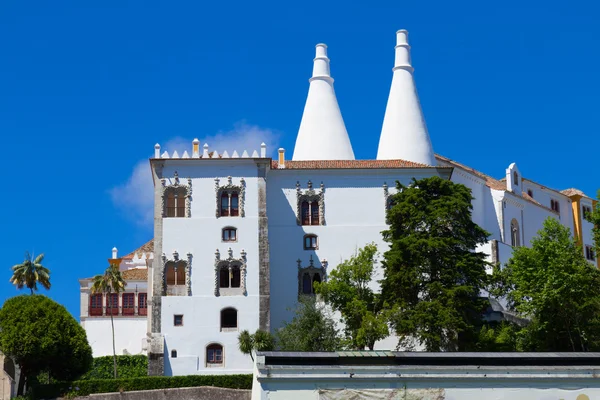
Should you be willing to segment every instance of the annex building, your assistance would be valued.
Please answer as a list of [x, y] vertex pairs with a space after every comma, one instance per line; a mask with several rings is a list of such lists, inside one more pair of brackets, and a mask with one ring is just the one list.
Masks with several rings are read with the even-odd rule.
[[[592, 225], [582, 217], [596, 202], [577, 189], [553, 190], [531, 178], [512, 161], [497, 179], [434, 152], [416, 90], [407, 31], [398, 30], [391, 86], [376, 157], [357, 161], [335, 95], [326, 46], [318, 43], [306, 102], [293, 153], [280, 148], [274, 160], [265, 145], [240, 152], [194, 141], [182, 154], [157, 144], [150, 162], [154, 184], [154, 239], [128, 255], [119, 259], [115, 248], [111, 260], [119, 263], [128, 284], [124, 294], [107, 296], [90, 294], [91, 279], [81, 279], [81, 320], [96, 356], [112, 354], [108, 304], [112, 304], [118, 354], [148, 353], [151, 375], [252, 373], [253, 361], [238, 350], [237, 338], [240, 331], [261, 329], [274, 331], [293, 316], [291, 311], [300, 294], [312, 294], [312, 283], [326, 279], [329, 271], [364, 245], [374, 241], [382, 253], [387, 247], [379, 233], [386, 228], [385, 217], [397, 181], [407, 185], [413, 179], [437, 176], [467, 185], [473, 192], [473, 220], [491, 234], [489, 242], [481, 248], [492, 262], [506, 263], [516, 246], [527, 246], [548, 217], [556, 218], [576, 235], [589, 262], [598, 265], [592, 247]], [[397, 345], [393, 336], [377, 344], [375, 349], [392, 350]], [[376, 279], [383, 277], [379, 268]]]

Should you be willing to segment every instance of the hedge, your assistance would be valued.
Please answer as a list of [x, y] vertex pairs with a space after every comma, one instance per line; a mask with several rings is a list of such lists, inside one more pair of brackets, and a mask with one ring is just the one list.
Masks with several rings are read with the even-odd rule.
[[[148, 360], [147, 355], [117, 355], [117, 369], [119, 378], [131, 378], [147, 376]], [[103, 379], [112, 379], [114, 376], [114, 363], [113, 356], [105, 356], [101, 357], [93, 358], [93, 365], [91, 369], [78, 380]]]
[[159, 376], [150, 376], [134, 378], [104, 379], [98, 379], [82, 380], [44, 385], [40, 385], [32, 389], [33, 398], [44, 399], [62, 397], [86, 396], [95, 393], [102, 393], [159, 389], [205, 386], [210, 386], [223, 388], [244, 389], [252, 389], [252, 374], [247, 375], [194, 375], [169, 377]]

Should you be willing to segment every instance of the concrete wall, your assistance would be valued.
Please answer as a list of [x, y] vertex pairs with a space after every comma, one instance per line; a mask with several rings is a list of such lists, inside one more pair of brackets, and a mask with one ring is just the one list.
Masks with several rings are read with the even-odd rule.
[[6, 360], [4, 355], [0, 352], [0, 400], [8, 400], [12, 398], [16, 393], [17, 388], [15, 380], [11, 377], [10, 373], [15, 374], [15, 370], [14, 365], [10, 360]]
[[251, 390], [245, 390], [205, 387], [194, 387], [192, 388], [181, 388], [126, 392], [120, 393], [112, 393], [94, 394], [84, 397], [77, 397], [74, 399], [105, 400], [111, 400], [115, 399], [124, 400], [211, 400], [215, 399], [224, 400], [251, 400]]

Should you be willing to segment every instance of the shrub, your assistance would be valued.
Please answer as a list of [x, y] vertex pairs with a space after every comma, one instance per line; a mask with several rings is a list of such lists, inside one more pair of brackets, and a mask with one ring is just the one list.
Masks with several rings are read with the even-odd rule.
[[[128, 378], [143, 377], [147, 376], [148, 360], [146, 355], [121, 355], [117, 357], [117, 362], [118, 378]], [[94, 358], [91, 370], [82, 376], [79, 380], [102, 379], [113, 379], [113, 356], [106, 356]]]
[[168, 377], [158, 376], [131, 378], [107, 379], [96, 379], [82, 380], [45, 385], [40, 385], [34, 388], [32, 393], [34, 398], [53, 398], [65, 396], [69, 397], [78, 396], [86, 396], [95, 393], [102, 393], [175, 388], [205, 386], [210, 386], [223, 388], [244, 389], [251, 389], [252, 385], [252, 375], [195, 375]]

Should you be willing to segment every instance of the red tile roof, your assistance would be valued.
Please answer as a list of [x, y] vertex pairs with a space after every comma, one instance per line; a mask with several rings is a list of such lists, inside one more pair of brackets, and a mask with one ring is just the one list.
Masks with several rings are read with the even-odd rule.
[[122, 278], [125, 280], [144, 280], [144, 281], [148, 279], [148, 270], [145, 268], [136, 268], [132, 269], [126, 270], [122, 272]]
[[578, 189], [574, 188], [570, 188], [561, 191], [559, 192], [569, 197], [577, 195], [580, 196], [589, 198], [584, 192]]
[[147, 257], [151, 253], [153, 253], [154, 249], [154, 239], [152, 239], [137, 249], [123, 257], [121, 258], [124, 259], [129, 260], [134, 258], [136, 254], [146, 254]]
[[271, 169], [385, 169], [406, 168], [434, 168], [434, 167], [414, 162], [403, 160], [326, 160], [304, 161], [298, 161], [286, 160], [284, 168], [279, 167], [278, 161], [271, 160]]

